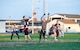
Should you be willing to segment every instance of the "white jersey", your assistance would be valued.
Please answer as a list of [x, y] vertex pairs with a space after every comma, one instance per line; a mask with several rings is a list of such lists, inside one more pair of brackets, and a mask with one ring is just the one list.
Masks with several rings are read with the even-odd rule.
[[14, 26], [12, 27], [13, 31], [18, 31], [18, 27], [16, 26]]

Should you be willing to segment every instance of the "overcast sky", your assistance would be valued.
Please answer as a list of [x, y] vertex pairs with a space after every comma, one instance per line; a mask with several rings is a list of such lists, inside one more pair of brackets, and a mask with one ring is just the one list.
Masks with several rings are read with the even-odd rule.
[[[26, 18], [31, 17], [32, 9], [32, 0], [0, 0], [0, 19], [9, 19], [9, 16], [11, 16], [11, 19], [20, 20], [21, 20], [23, 15], [26, 15], [28, 17]], [[70, 14], [80, 14], [80, 0], [46, 0], [46, 14], [50, 13], [50, 15], [57, 13]], [[35, 17], [39, 19], [40, 21], [40, 19], [43, 14], [43, 0], [34, 0], [35, 5], [34, 3], [34, 9], [36, 13], [37, 13]]]

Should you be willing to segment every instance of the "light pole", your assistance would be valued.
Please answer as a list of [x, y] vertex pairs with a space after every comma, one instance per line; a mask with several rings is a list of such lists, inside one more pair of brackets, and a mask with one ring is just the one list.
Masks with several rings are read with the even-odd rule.
[[34, 0], [32, 0], [32, 34], [34, 34], [34, 13], [33, 15], [34, 11]]
[[11, 19], [10, 21], [11, 16], [9, 16], [9, 29], [11, 34], [11, 28], [10, 23], [11, 25]]

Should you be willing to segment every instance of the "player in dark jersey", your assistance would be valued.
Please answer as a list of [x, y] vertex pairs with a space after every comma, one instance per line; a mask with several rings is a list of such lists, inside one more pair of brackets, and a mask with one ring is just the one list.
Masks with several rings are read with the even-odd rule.
[[56, 31], [57, 29], [55, 25], [53, 24], [49, 31], [49, 36], [52, 35], [53, 36], [55, 41], [57, 41], [58, 40], [56, 36], [57, 35]]
[[58, 19], [55, 25], [56, 27], [57, 38], [59, 34], [59, 30], [60, 24], [58, 21]]
[[25, 37], [25, 40], [27, 40], [27, 38], [31, 40], [31, 37], [30, 37], [28, 28], [29, 24], [29, 19], [26, 19], [26, 16], [23, 16], [23, 19], [24, 29], [23, 29]]
[[46, 41], [47, 41], [46, 37], [48, 36], [45, 36], [46, 32], [46, 30], [47, 20], [44, 18], [42, 21], [42, 28], [39, 33], [40, 33], [39, 36], [39, 43], [41, 41], [42, 35], [45, 40]]

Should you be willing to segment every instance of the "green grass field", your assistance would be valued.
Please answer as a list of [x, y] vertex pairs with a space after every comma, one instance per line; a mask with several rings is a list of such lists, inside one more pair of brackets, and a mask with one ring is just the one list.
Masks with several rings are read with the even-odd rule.
[[60, 38], [61, 37], [58, 37], [58, 41], [54, 41], [54, 39], [51, 35], [49, 39], [48, 37], [48, 41], [45, 41], [43, 38], [42, 40], [39, 44], [39, 37], [38, 33], [35, 34], [31, 34], [31, 36], [33, 40], [28, 40], [28, 42], [25, 42], [24, 39], [24, 34], [18, 34], [20, 35], [20, 39], [19, 41], [16, 35], [14, 35], [13, 40], [10, 40], [10, 38], [11, 34], [0, 34], [0, 50], [80, 50], [80, 33], [73, 33], [69, 34], [71, 33], [65, 34], [65, 36]]

